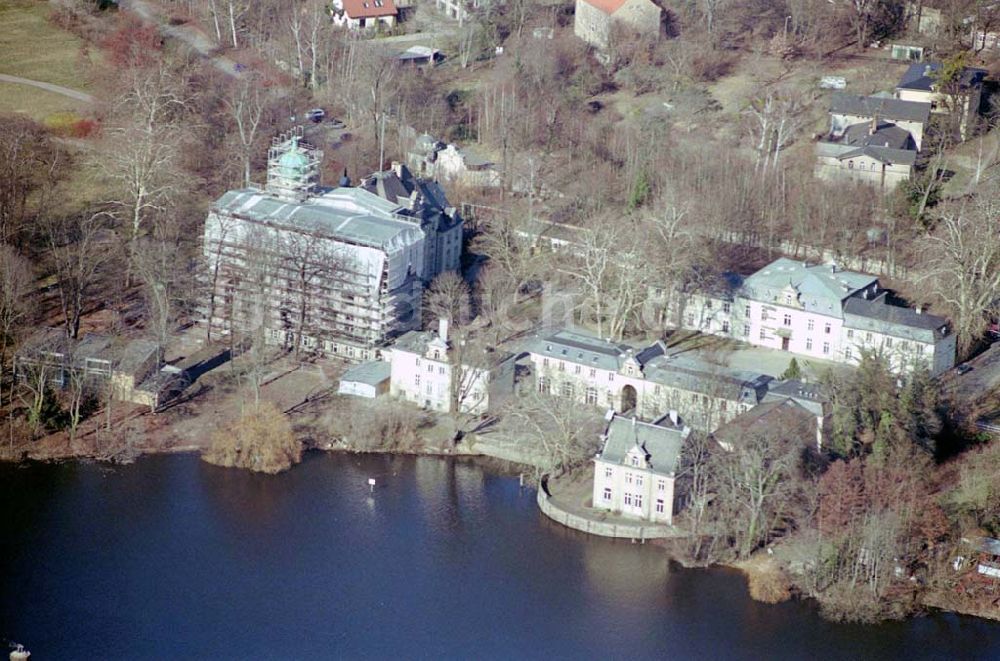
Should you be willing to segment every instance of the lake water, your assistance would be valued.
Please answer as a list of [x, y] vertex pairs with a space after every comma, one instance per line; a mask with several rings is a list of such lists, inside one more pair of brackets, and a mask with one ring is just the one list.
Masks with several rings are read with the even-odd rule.
[[[749, 601], [741, 576], [722, 570], [680, 570], [655, 547], [587, 537], [553, 524], [537, 512], [533, 491], [470, 463], [432, 458], [311, 454], [295, 469], [275, 478], [209, 466], [193, 456], [150, 456], [124, 468], [74, 464], [0, 467], [0, 643], [23, 642], [37, 659], [163, 659], [451, 658], [872, 659], [887, 658], [928, 659], [1000, 658], [1000, 624], [943, 614], [871, 627], [827, 623], [806, 603], [763, 605]], [[367, 478], [378, 480], [374, 495], [368, 493]]]

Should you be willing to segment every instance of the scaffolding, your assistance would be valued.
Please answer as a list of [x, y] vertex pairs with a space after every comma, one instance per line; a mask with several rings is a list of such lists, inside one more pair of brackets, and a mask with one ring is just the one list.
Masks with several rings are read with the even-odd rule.
[[267, 190], [277, 196], [287, 199], [302, 201], [314, 193], [320, 184], [320, 166], [324, 153], [303, 139], [303, 127], [297, 126], [273, 138], [268, 153], [267, 180]]

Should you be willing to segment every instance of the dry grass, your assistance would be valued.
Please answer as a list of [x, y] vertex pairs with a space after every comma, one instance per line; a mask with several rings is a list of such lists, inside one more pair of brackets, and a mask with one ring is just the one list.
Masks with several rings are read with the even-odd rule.
[[[27, 85], [0, 82], [0, 114], [23, 114], [36, 121], [42, 122], [48, 117], [57, 113], [72, 111], [79, 111], [85, 108], [86, 104], [80, 101], [58, 94]], [[0, 56], [0, 67], [4, 60]]]
[[779, 603], [789, 600], [792, 596], [790, 580], [771, 558], [759, 555], [737, 565], [747, 577], [750, 596], [756, 601], [772, 604]]
[[50, 10], [49, 4], [41, 0], [0, 0], [0, 24], [3, 28], [0, 32], [0, 73], [32, 79], [86, 91], [89, 86], [80, 65], [83, 41], [74, 35], [57, 27], [47, 20]]

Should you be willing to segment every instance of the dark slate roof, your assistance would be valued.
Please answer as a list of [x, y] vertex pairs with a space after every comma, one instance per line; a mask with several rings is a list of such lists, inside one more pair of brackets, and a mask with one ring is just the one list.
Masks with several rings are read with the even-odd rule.
[[890, 122], [878, 121], [876, 130], [872, 133], [870, 121], [853, 124], [847, 127], [840, 141], [845, 144], [857, 146], [869, 146], [886, 147], [900, 150], [916, 148], [910, 132]]
[[817, 416], [824, 415], [824, 405], [829, 401], [823, 389], [819, 384], [807, 383], [794, 379], [780, 381], [774, 381], [769, 384], [768, 391], [762, 402], [771, 402], [791, 400]]
[[600, 458], [609, 463], [623, 464], [630, 450], [638, 445], [645, 453], [649, 468], [655, 472], [669, 475], [675, 472], [679, 463], [683, 444], [689, 432], [685, 427], [673, 426], [667, 418], [666, 426], [639, 421], [616, 414], [609, 423], [605, 435], [605, 442]]
[[870, 301], [860, 297], [852, 297], [845, 302], [844, 311], [845, 328], [879, 333], [926, 343], [932, 343], [948, 334], [948, 321], [944, 317], [918, 312], [911, 308], [889, 304], [886, 300], [886, 293], [884, 292]]
[[624, 361], [629, 357], [632, 348], [625, 344], [604, 340], [589, 334], [570, 330], [561, 330], [548, 336], [532, 341], [527, 350], [533, 353], [581, 364], [604, 370], [619, 370]]
[[832, 96], [830, 112], [834, 114], [841, 114], [868, 117], [877, 117], [892, 120], [916, 121], [923, 123], [927, 123], [930, 112], [930, 103], [906, 101], [897, 99], [873, 96], [861, 96], [840, 93]]
[[863, 156], [867, 156], [876, 160], [882, 163], [891, 164], [914, 165], [918, 153], [914, 150], [897, 149], [875, 146], [864, 146], [846, 150], [836, 155], [837, 159], [842, 161], [846, 159], [857, 158]]
[[[917, 62], [910, 65], [897, 85], [897, 89], [902, 89], [926, 91], [932, 91], [934, 86], [937, 82], [935, 75], [943, 67], [941, 62]], [[964, 68], [960, 81], [963, 88], [981, 84], [987, 73], [986, 70], [975, 68]]]
[[650, 381], [670, 387], [714, 397], [723, 397], [729, 400], [754, 405], [761, 401], [767, 390], [767, 385], [773, 377], [711, 364], [683, 352], [679, 352], [655, 357], [644, 366], [644, 376]]
[[789, 439], [802, 441], [811, 445], [815, 443], [816, 435], [816, 415], [792, 399], [782, 399], [763, 403], [741, 414], [715, 431], [712, 436], [717, 442], [731, 447], [737, 445], [745, 437], [752, 434], [759, 434], [769, 437], [783, 437]]

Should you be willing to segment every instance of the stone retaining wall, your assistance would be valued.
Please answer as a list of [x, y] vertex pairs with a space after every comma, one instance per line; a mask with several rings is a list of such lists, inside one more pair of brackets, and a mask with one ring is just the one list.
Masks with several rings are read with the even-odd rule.
[[664, 526], [598, 521], [572, 514], [558, 507], [546, 493], [543, 486], [537, 491], [537, 503], [541, 511], [551, 519], [565, 526], [582, 532], [605, 537], [635, 539], [641, 540], [663, 538], [672, 536], [670, 530]]

